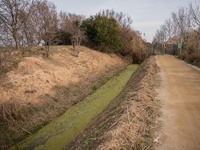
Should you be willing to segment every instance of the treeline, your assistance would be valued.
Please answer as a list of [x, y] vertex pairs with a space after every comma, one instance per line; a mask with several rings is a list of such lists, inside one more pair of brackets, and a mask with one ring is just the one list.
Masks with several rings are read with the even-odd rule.
[[[158, 50], [162, 53], [166, 53], [177, 54], [180, 58], [185, 60], [189, 62], [200, 66], [200, 5], [199, 1], [195, 3], [189, 3], [187, 7], [178, 9], [177, 13], [176, 11], [171, 13], [171, 17], [164, 22], [157, 31], [155, 35], [152, 43], [154, 50]], [[167, 49], [170, 45], [172, 49]]]
[[24, 46], [51, 45], [68, 45], [72, 44], [74, 46], [83, 44], [89, 47], [94, 48], [103, 52], [113, 52], [122, 54], [124, 56], [131, 56], [135, 62], [142, 62], [147, 55], [148, 50], [149, 46], [142, 38], [140, 33], [131, 28], [132, 23], [132, 19], [127, 15], [122, 12], [118, 13], [113, 10], [107, 10], [101, 11], [95, 15], [88, 18], [84, 16], [70, 13], [62, 12], [57, 12], [56, 7], [52, 2], [45, 0], [0, 0], [0, 46], [3, 47], [13, 46], [17, 49]]

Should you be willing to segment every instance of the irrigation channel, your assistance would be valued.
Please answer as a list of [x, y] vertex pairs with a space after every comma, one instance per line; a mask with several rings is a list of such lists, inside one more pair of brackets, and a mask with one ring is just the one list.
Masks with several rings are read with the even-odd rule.
[[23, 149], [46, 150], [58, 150], [62, 149], [86, 127], [90, 121], [106, 108], [106, 107], [123, 89], [129, 79], [138, 66], [133, 64], [127, 67], [124, 71], [115, 76], [103, 85], [92, 94], [87, 97], [72, 107], [62, 115], [52, 122], [45, 126], [36, 133], [18, 144], [10, 149]]

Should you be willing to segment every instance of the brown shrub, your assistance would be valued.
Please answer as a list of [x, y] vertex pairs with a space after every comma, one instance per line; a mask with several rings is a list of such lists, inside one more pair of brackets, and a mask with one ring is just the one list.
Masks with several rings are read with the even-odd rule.
[[178, 59], [179, 58], [193, 65], [195, 65], [199, 67], [200, 67], [200, 52], [196, 51], [184, 51], [183, 53], [178, 55]]

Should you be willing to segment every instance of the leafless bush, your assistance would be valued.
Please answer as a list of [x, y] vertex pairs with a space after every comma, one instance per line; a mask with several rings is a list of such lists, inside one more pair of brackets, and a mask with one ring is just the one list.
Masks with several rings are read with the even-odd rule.
[[178, 55], [178, 59], [179, 58], [189, 63], [197, 66], [200, 67], [200, 52], [196, 51], [194, 52], [184, 51], [183, 53]]

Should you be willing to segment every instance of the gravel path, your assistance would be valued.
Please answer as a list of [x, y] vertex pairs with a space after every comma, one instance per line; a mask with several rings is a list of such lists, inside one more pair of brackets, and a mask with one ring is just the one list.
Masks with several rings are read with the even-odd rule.
[[161, 69], [160, 76], [161, 83], [157, 89], [159, 94], [158, 98], [162, 101], [162, 114], [159, 119], [162, 123], [161, 131], [157, 134], [157, 143], [156, 149], [161, 150], [195, 150], [200, 149], [200, 71], [181, 61], [172, 56], [164, 55], [166, 56], [157, 56], [157, 62]]

